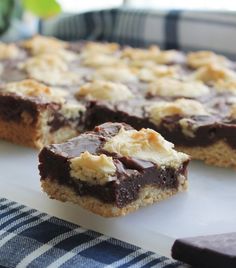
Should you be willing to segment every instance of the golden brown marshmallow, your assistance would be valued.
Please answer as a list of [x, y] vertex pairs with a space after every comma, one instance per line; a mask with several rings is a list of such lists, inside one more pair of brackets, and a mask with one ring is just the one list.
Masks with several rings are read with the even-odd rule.
[[210, 64], [205, 66], [204, 66], [195, 71], [190, 77], [196, 80], [200, 80], [206, 83], [213, 82], [213, 83], [219, 80], [224, 79], [232, 79], [232, 78], [236, 79], [236, 73], [229, 69], [225, 67], [218, 65], [214, 64]]
[[80, 79], [79, 75], [70, 71], [68, 67], [67, 62], [62, 59], [59, 55], [53, 54], [40, 54], [40, 55], [30, 58], [18, 66], [23, 69], [28, 73], [31, 78], [38, 80], [53, 86], [60, 85], [71, 85], [79, 83]]
[[77, 97], [83, 97], [87, 99], [103, 100], [118, 101], [132, 98], [134, 96], [133, 95], [127, 86], [123, 85], [119, 83], [115, 83], [107, 81], [100, 80], [96, 80], [90, 83], [87, 83], [80, 87], [80, 88], [76, 94]]
[[155, 62], [159, 64], [167, 64], [178, 61], [183, 58], [183, 56], [179, 51], [175, 50], [164, 50], [166, 51], [161, 51], [157, 56], [155, 59]]
[[230, 92], [234, 94], [236, 94], [236, 78], [234, 79], [221, 79], [217, 81], [214, 83], [214, 87], [217, 91], [222, 92], [226, 91]]
[[112, 54], [117, 51], [120, 47], [119, 44], [115, 43], [103, 43], [91, 42], [87, 42], [84, 47], [83, 50], [83, 51], [96, 54]]
[[3, 60], [8, 59], [12, 59], [16, 58], [20, 55], [20, 51], [16, 45], [14, 44], [5, 44], [1, 42], [0, 43], [0, 59]]
[[154, 81], [162, 77], [176, 77], [176, 79], [179, 75], [179, 68], [176, 66], [157, 65], [152, 66], [146, 67], [145, 67], [139, 70], [138, 76], [141, 81], [150, 82]]
[[226, 66], [230, 66], [230, 61], [225, 57], [221, 55], [217, 55], [216, 53], [209, 51], [198, 51], [196, 52], [191, 52], [187, 54], [187, 63], [190, 67], [194, 68], [198, 68], [204, 66], [211, 65], [211, 64], [215, 65]]
[[137, 78], [135, 74], [130, 68], [126, 67], [115, 67], [117, 68], [103, 67], [105, 68], [101, 68], [96, 71], [93, 76], [93, 80], [104, 80], [116, 82], [136, 82], [137, 80]]
[[89, 67], [98, 68], [109, 66], [110, 69], [113, 66], [117, 66], [124, 65], [124, 61], [123, 63], [122, 60], [112, 55], [103, 54], [91, 53], [89, 53], [85, 52], [81, 54], [82, 64]]
[[150, 84], [149, 85], [147, 89], [147, 93], [154, 96], [174, 96], [191, 97], [195, 98], [204, 95], [209, 94], [210, 91], [208, 87], [201, 82], [199, 81], [183, 81], [172, 78], [167, 77], [163, 77]]
[[177, 99], [176, 101], [170, 102], [158, 102], [152, 105], [149, 110], [149, 116], [151, 121], [156, 124], [160, 124], [163, 118], [167, 116], [178, 115], [182, 116], [201, 115], [208, 115], [208, 113], [204, 107], [200, 102], [194, 100], [184, 99]]
[[70, 174], [76, 181], [76, 179], [94, 184], [104, 184], [110, 181], [115, 180], [115, 176], [116, 168], [112, 159], [112, 157], [109, 157], [104, 154], [98, 155], [93, 155], [91, 154], [87, 151], [83, 152], [85, 153], [81, 153], [79, 157], [72, 158], [70, 161]]
[[160, 52], [160, 50], [158, 46], [152, 46], [147, 49], [134, 48], [130, 47], [126, 48], [122, 51], [122, 57], [127, 58], [131, 60], [137, 60], [144, 61], [149, 60], [153, 61], [153, 60]]
[[230, 117], [236, 119], [236, 104], [233, 104], [230, 109]]
[[37, 55], [37, 54], [54, 52], [56, 51], [67, 47], [67, 43], [60, 40], [52, 37], [49, 37], [37, 35], [30, 39], [22, 42], [22, 46], [30, 51], [33, 55]]
[[150, 161], [158, 165], [171, 166], [178, 166], [182, 164], [186, 160], [190, 158], [185, 154], [176, 152], [173, 144], [167, 141], [158, 133], [153, 130], [149, 129], [141, 129], [140, 131], [132, 130], [126, 130], [122, 127], [117, 135], [113, 137], [108, 141], [105, 144], [103, 148], [108, 152], [115, 153], [122, 156], [129, 157], [133, 157], [138, 159]]
[[15, 94], [24, 96], [35, 97], [42, 97], [46, 99], [47, 100], [58, 102], [65, 102], [65, 98], [64, 97], [68, 94], [64, 91], [59, 89], [53, 89], [43, 84], [31, 79], [26, 79], [28, 80], [23, 80], [19, 82], [15, 82], [9, 83], [4, 87], [3, 92], [15, 93]]

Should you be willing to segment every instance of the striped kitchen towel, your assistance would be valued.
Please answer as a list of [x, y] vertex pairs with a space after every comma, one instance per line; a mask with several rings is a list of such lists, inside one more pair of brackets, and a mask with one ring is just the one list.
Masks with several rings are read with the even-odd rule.
[[4, 198], [0, 198], [0, 267], [50, 267], [54, 268], [59, 267], [135, 267], [156, 267], [160, 268], [183, 267], [188, 267], [184, 265], [149, 251], [144, 250], [135, 246], [106, 236], [96, 232], [84, 229], [74, 224], [59, 219]]
[[236, 60], [236, 51], [235, 47], [236, 37], [236, 18], [235, 13], [210, 11], [164, 10], [146, 10], [130, 8], [117, 8], [104, 10], [87, 12], [73, 15], [63, 14], [57, 18], [42, 23], [41, 34], [52, 35], [65, 40], [78, 40], [83, 39], [87, 40], [112, 41], [137, 47], [145, 47], [151, 44], [157, 44], [165, 49], [180, 49], [185, 51], [209, 49], [230, 57]]

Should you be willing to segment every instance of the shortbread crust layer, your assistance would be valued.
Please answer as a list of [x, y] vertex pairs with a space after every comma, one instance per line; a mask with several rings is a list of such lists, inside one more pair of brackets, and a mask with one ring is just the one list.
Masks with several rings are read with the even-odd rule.
[[178, 189], [160, 189], [156, 187], [152, 186], [147, 186], [142, 189], [139, 194], [139, 198], [124, 207], [120, 208], [113, 204], [105, 203], [96, 198], [89, 196], [79, 196], [74, 189], [66, 185], [60, 185], [56, 180], [46, 179], [43, 180], [41, 185], [44, 192], [48, 194], [50, 198], [58, 200], [64, 202], [70, 202], [78, 205], [94, 213], [104, 217], [113, 217], [124, 216], [141, 208], [151, 204], [160, 202], [163, 200], [167, 199], [178, 192], [185, 191], [188, 187], [188, 182], [189, 181], [185, 180]]

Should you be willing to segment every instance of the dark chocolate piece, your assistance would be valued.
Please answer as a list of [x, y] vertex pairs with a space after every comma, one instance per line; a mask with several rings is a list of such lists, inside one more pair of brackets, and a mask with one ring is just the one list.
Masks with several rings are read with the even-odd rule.
[[219, 234], [215, 235], [203, 236], [189, 238], [177, 239], [174, 243], [172, 250], [172, 258], [182, 261], [195, 267], [204, 268], [236, 268], [236, 233], [227, 233], [225, 234]]

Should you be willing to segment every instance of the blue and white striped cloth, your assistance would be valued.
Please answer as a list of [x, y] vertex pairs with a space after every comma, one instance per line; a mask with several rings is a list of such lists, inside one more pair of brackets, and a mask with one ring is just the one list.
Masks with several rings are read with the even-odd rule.
[[165, 49], [178, 49], [186, 51], [195, 50], [203, 50], [205, 49], [212, 50], [230, 57], [236, 60], [236, 50], [235, 46], [236, 40], [236, 18], [235, 13], [225, 12], [216, 12], [177, 10], [146, 10], [130, 8], [117, 8], [104, 10], [87, 12], [73, 15], [63, 15], [42, 24], [42, 33], [48, 35], [52, 35], [65, 40], [78, 40], [83, 39], [87, 40], [112, 41], [137, 47], [145, 47], [151, 44], [157, 44]]
[[53, 268], [60, 267], [122, 267], [156, 267], [160, 268], [187, 267], [179, 262], [175, 262], [167, 258], [142, 249], [135, 246], [80, 227], [74, 224], [64, 221], [15, 202], [2, 198], [0, 200], [0, 267], [49, 267]]

